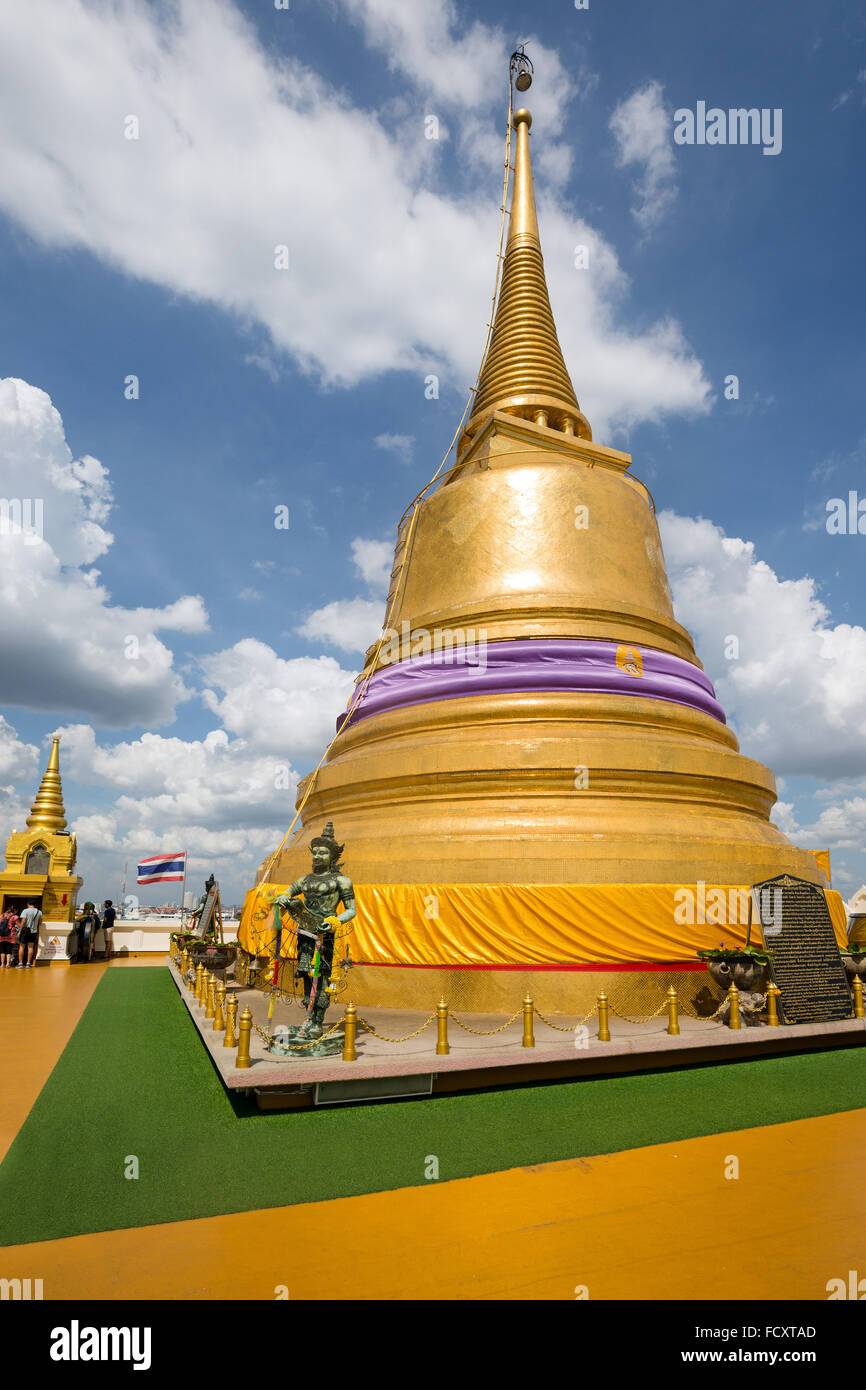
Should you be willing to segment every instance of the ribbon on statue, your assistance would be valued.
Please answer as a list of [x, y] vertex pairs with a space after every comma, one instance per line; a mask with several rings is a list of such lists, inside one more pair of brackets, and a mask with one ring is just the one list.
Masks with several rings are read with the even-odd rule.
[[274, 903], [274, 917], [276, 931], [272, 981], [268, 1011], [268, 1023], [272, 1022], [277, 991], [278, 991], [281, 959], [282, 919], [279, 905]]

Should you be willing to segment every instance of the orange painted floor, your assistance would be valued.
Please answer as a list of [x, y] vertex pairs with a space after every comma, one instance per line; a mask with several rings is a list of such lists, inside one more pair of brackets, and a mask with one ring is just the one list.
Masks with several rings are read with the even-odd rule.
[[[0, 1277], [43, 1278], [45, 1299], [273, 1299], [286, 1290], [290, 1299], [573, 1300], [579, 1290], [592, 1299], [827, 1299], [827, 1281], [864, 1266], [864, 1239], [853, 1196], [861, 1185], [866, 1146], [866, 1109], [584, 1159], [569, 1160], [418, 1188], [85, 1236], [0, 1249]], [[83, 971], [60, 970], [47, 995], [31, 993], [33, 972], [17, 972], [17, 984], [0, 980], [3, 1014], [0, 1045], [7, 1030], [9, 990], [24, 984], [28, 1003], [49, 1021], [60, 997], [79, 1015], [104, 966]], [[40, 1031], [43, 1081], [75, 1022], [66, 1016], [50, 1035], [52, 1057]], [[2, 1113], [5, 1126], [24, 1120], [22, 1086]], [[34, 1021], [19, 995], [18, 1018]], [[39, 1071], [34, 1060], [29, 1079], [39, 1093]], [[739, 1178], [725, 1178], [734, 1158], [739, 1166]]]
[[38, 966], [31, 970], [0, 969], [0, 1051], [7, 1062], [0, 1094], [0, 1162], [4, 1156], [65, 1047], [106, 968], [124, 968], [162, 963], [164, 956], [156, 959], [144, 957], [120, 958], [109, 963], [95, 962], [79, 966], [58, 965]]
[[0, 1162], [4, 1156], [66, 1045], [107, 966], [91, 963], [88, 967], [38, 966], [31, 970], [0, 969], [0, 1045], [7, 1062], [0, 1099]]
[[[291, 1299], [573, 1300], [582, 1286], [590, 1299], [827, 1299], [827, 1281], [864, 1266], [864, 1237], [851, 1195], [861, 1185], [866, 1143], [866, 1109], [587, 1159], [571, 1160], [394, 1192], [37, 1243], [0, 1249], [0, 1274], [43, 1279], [45, 1299], [274, 1299], [283, 1287]], [[739, 1179], [723, 1176], [732, 1156], [739, 1162]]]

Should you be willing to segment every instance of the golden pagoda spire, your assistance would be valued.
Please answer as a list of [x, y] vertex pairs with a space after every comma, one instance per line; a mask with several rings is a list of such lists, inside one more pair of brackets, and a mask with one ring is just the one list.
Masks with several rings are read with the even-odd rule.
[[59, 766], [59, 749], [60, 737], [55, 735], [46, 769], [26, 824], [31, 829], [42, 829], [54, 832], [64, 831], [67, 826], [62, 796], [62, 790]]
[[591, 440], [591, 429], [580, 409], [560, 348], [546, 284], [538, 230], [529, 147], [530, 112], [522, 107], [512, 116], [517, 138], [509, 233], [506, 246], [501, 284], [489, 347], [481, 371], [473, 411], [465, 432], [471, 437], [484, 417], [497, 409]]

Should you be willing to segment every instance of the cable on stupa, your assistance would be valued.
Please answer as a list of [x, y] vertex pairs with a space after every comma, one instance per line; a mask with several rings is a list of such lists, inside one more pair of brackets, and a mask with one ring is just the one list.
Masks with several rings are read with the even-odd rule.
[[[484, 347], [474, 384], [471, 388], [462, 414], [447, 451], [438, 468], [428, 483], [407, 506], [398, 525], [398, 535], [411, 511], [417, 512], [419, 502], [440, 477], [460, 435], [474, 399], [489, 350], [502, 272], [509, 178], [512, 170], [511, 157], [513, 122], [513, 87], [515, 76], [520, 70], [517, 60], [522, 50], [511, 56], [509, 65], [508, 110], [499, 242], [491, 307]], [[376, 669], [389, 624], [389, 619], [399, 597], [401, 580], [409, 550], [409, 546], [404, 546], [396, 581], [373, 659], [368, 665], [367, 673], [358, 684], [341, 723], [343, 728], [363, 697]], [[339, 734], [339, 729], [327, 746], [315, 769], [309, 777], [307, 786], [288, 829], [278, 847], [268, 859], [264, 873], [257, 886], [268, 883], [274, 865], [290, 837], [315, 786], [317, 778]]]

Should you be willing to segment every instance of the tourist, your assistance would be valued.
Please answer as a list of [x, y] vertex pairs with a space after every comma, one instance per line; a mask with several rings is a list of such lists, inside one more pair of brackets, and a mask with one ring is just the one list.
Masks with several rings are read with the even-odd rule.
[[81, 915], [77, 920], [76, 925], [78, 936], [77, 960], [91, 961], [95, 936], [100, 926], [100, 921], [93, 902], [88, 901], [84, 904]]
[[18, 919], [13, 910], [9, 909], [0, 914], [0, 968], [5, 969], [13, 966], [16, 953], [16, 928]]
[[21, 915], [18, 932], [19, 948], [19, 961], [16, 968], [33, 968], [39, 944], [39, 931], [43, 919], [41, 911], [31, 899]]
[[111, 900], [105, 900], [102, 923], [104, 938], [104, 960], [110, 960], [113, 952], [113, 931], [116, 918], [116, 913]]

